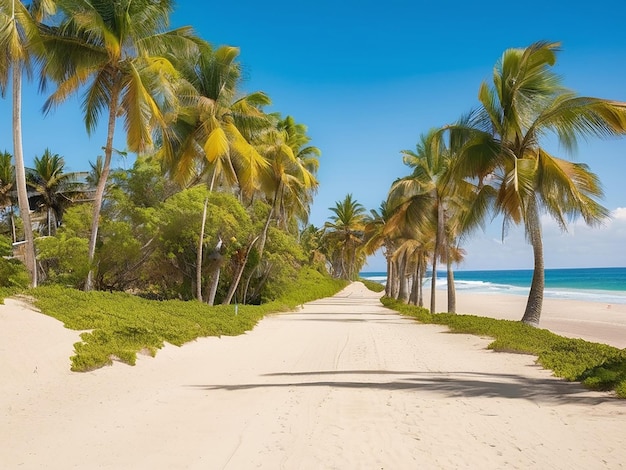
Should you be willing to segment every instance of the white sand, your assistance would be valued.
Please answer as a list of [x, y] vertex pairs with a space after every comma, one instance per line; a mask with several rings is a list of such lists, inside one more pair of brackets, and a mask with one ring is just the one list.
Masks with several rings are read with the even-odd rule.
[[[580, 385], [557, 380], [536, 365], [532, 356], [486, 351], [489, 340], [473, 336], [446, 334], [443, 327], [418, 324], [381, 307], [377, 296], [356, 282], [336, 297], [306, 304], [299, 312], [273, 316], [262, 321], [251, 333], [231, 338], [205, 338], [179, 348], [167, 345], [155, 358], [141, 357], [135, 367], [120, 364], [83, 374], [69, 372], [69, 358], [79, 333], [67, 330], [56, 321], [29, 310], [10, 300], [0, 308], [0, 469], [408, 469], [468, 468], [472, 469], [531, 468], [576, 469], [623, 468], [626, 464], [626, 403], [607, 394], [584, 390]], [[546, 302], [546, 317], [564, 317], [569, 308], [552, 313]], [[470, 300], [459, 297], [459, 312], [470, 309]], [[500, 300], [478, 301], [483, 312]], [[507, 312], [505, 299], [496, 309]], [[613, 314], [599, 309], [613, 323]]]
[[[620, 348], [626, 348], [626, 304], [610, 304], [559, 299], [545, 298], [543, 304], [540, 327], [564, 336], [584, 339], [590, 341], [608, 344]], [[526, 305], [527, 297], [519, 295], [507, 295], [477, 294], [461, 293], [457, 299], [457, 312], [513, 320], [521, 320]], [[437, 311], [446, 311], [447, 307], [446, 291], [437, 292]]]

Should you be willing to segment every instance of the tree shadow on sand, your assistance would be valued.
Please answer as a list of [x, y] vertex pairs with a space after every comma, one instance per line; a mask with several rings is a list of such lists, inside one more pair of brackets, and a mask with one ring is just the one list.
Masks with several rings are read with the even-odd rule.
[[[290, 378], [298, 377], [314, 379], [331, 376], [337, 380], [311, 380], [259, 383], [237, 384], [192, 385], [191, 387], [207, 390], [218, 390], [237, 391], [255, 389], [325, 387], [344, 389], [365, 389], [438, 394], [451, 398], [468, 397], [482, 397], [512, 399], [523, 399], [545, 404], [567, 404], [596, 405], [607, 402], [618, 402], [611, 394], [591, 391], [574, 382], [569, 382], [555, 378], [534, 378], [513, 374], [499, 374], [468, 372], [427, 372], [364, 370], [349, 370], [347, 371], [322, 371], [266, 374], [262, 377]], [[390, 380], [367, 380], [372, 376], [397, 376]], [[349, 376], [362, 376], [362, 380], [344, 380]]]

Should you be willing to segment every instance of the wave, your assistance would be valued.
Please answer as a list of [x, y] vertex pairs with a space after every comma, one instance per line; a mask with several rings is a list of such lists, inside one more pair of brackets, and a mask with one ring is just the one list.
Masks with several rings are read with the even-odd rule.
[[[591, 289], [561, 288], [553, 288], [547, 287], [544, 291], [544, 297], [557, 299], [574, 300], [612, 304], [626, 304], [626, 291], [622, 291]], [[485, 294], [501, 294], [527, 296], [529, 293], [529, 287], [519, 286], [508, 284], [477, 280], [455, 280], [455, 287], [458, 292], [476, 293]], [[364, 275], [363, 278], [384, 284], [388, 277], [377, 272], [376, 275]], [[438, 278], [436, 284], [437, 290], [443, 290], [447, 289], [447, 279], [444, 277]], [[429, 277], [424, 279], [424, 287], [430, 286], [431, 278]]]

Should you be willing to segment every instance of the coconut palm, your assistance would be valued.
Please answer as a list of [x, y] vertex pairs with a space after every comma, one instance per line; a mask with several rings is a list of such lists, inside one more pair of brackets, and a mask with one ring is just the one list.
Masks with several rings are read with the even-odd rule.
[[355, 280], [366, 259], [365, 253], [362, 249], [364, 243], [363, 234], [365, 226], [365, 208], [353, 198], [351, 194], [347, 194], [343, 201], [337, 201], [335, 207], [328, 208], [335, 214], [324, 224], [324, 241], [333, 269], [333, 274], [337, 277], [349, 280]]
[[65, 163], [63, 158], [57, 154], [53, 154], [49, 149], [45, 149], [41, 157], [34, 157], [34, 168], [27, 168], [27, 183], [37, 195], [32, 198], [36, 205], [46, 212], [47, 224], [47, 232], [49, 236], [54, 234], [61, 220], [64, 210], [73, 200], [76, 196], [80, 195], [83, 188], [77, 181], [76, 174], [64, 172]]
[[[84, 90], [82, 106], [86, 128], [89, 134], [94, 132], [103, 113], [107, 115], [107, 133], [102, 170], [95, 194], [92, 224], [89, 245], [89, 260], [94, 262], [100, 214], [105, 188], [109, 174], [118, 117], [123, 119], [128, 151], [143, 152], [152, 146], [155, 129], [160, 129], [163, 137], [171, 115], [177, 108], [178, 74], [169, 59], [173, 56], [184, 57], [197, 45], [189, 27], [166, 31], [172, 7], [172, 0], [123, 0], [112, 2], [104, 2], [93, 0], [57, 0], [64, 15], [59, 26], [47, 28], [44, 42], [47, 52], [46, 75], [57, 83], [58, 87], [45, 103], [44, 110], [48, 111], [75, 93]], [[84, 288], [93, 289], [93, 267]], [[162, 145], [168, 144], [163, 138]]]
[[10, 80], [12, 88], [13, 112], [13, 153], [15, 161], [16, 185], [20, 215], [23, 221], [25, 241], [25, 263], [30, 275], [30, 283], [33, 287], [37, 285], [37, 274], [34, 239], [30, 216], [23, 151], [21, 119], [21, 95], [23, 70], [30, 75], [33, 56], [41, 56], [42, 48], [39, 39], [39, 23], [45, 15], [54, 12], [54, 2], [46, 0], [34, 2], [28, 7], [18, 0], [0, 0], [0, 92], [4, 96]]
[[367, 255], [371, 255], [382, 249], [386, 260], [387, 278], [385, 292], [387, 296], [391, 296], [392, 292], [391, 286], [394, 280], [394, 273], [392, 257], [396, 248], [397, 231], [390, 227], [389, 223], [392, 215], [387, 199], [380, 204], [379, 210], [371, 209], [369, 215], [365, 217], [364, 237], [365, 241], [364, 249]]
[[269, 226], [274, 217], [286, 227], [288, 221], [295, 216], [306, 222], [312, 197], [318, 186], [318, 182], [315, 176], [319, 165], [318, 158], [321, 152], [317, 147], [307, 145], [311, 139], [306, 133], [306, 126], [297, 123], [290, 115], [284, 119], [278, 119], [275, 127], [264, 132], [259, 138], [256, 146], [260, 153], [265, 157], [269, 164], [261, 173], [261, 184], [270, 203], [270, 208], [260, 240], [258, 250], [261, 256], [263, 251]]
[[[202, 43], [191, 58], [177, 62], [177, 66], [190, 87], [186, 91], [178, 116], [169, 126], [167, 139], [172, 145], [163, 147], [157, 155], [169, 173], [182, 184], [189, 184], [205, 177], [211, 191], [217, 186], [228, 187], [243, 194], [249, 194], [258, 187], [258, 172], [267, 165], [265, 160], [249, 142], [255, 134], [269, 125], [269, 120], [262, 110], [263, 106], [270, 104], [269, 98], [262, 91], [245, 95], [240, 92], [241, 78], [241, 68], [237, 60], [239, 51], [236, 47], [224, 46], [214, 50], [206, 43]], [[202, 266], [204, 238], [202, 229], [198, 246], [197, 256], [196, 295], [198, 300], [202, 300]], [[219, 270], [217, 264], [211, 275], [208, 303], [212, 305], [219, 280]], [[218, 250], [213, 249], [213, 255], [218, 256]]]
[[241, 93], [242, 72], [238, 60], [239, 48], [224, 45], [214, 51], [209, 44], [202, 43], [193, 56], [176, 64], [182, 75], [191, 87], [187, 91], [177, 118], [168, 129], [170, 147], [165, 147], [159, 154], [166, 169], [180, 182], [188, 182], [203, 171], [208, 174], [208, 181], [211, 189], [218, 185], [236, 187], [244, 193], [249, 193], [258, 187], [258, 172], [268, 164], [249, 141], [260, 131], [269, 127], [269, 120], [262, 107], [272, 103], [264, 92]]
[[268, 203], [269, 209], [257, 243], [258, 264], [249, 274], [245, 284], [247, 289], [253, 277], [260, 279], [250, 297], [256, 297], [265, 283], [272, 267], [262, 260], [270, 226], [274, 222], [286, 230], [295, 229], [298, 222], [306, 224], [313, 196], [318, 186], [316, 175], [319, 164], [318, 158], [321, 152], [317, 147], [308, 145], [311, 139], [307, 134], [307, 127], [296, 122], [290, 115], [283, 119], [279, 114], [271, 115], [273, 125], [259, 134], [254, 143], [259, 153], [264, 156], [268, 164], [259, 174], [261, 194]]
[[507, 49], [493, 70], [493, 84], [482, 83], [479, 92], [480, 108], [473, 118], [474, 129], [465, 153], [456, 170], [460, 174], [493, 186], [497, 191], [496, 210], [504, 216], [505, 223], [523, 224], [534, 255], [534, 272], [529, 295], [522, 321], [535, 326], [539, 324], [542, 307], [544, 284], [544, 260], [541, 231], [540, 215], [545, 212], [555, 219], [562, 228], [566, 228], [568, 219], [580, 215], [589, 226], [599, 223], [608, 215], [607, 210], [596, 201], [602, 194], [599, 181], [586, 165], [558, 158], [550, 153], [543, 144], [547, 135], [555, 136], [561, 147], [569, 151], [575, 150], [578, 137], [601, 137], [622, 134], [626, 131], [626, 103], [580, 96], [562, 86], [561, 78], [552, 70], [559, 47], [559, 43], [537, 42], [524, 49]]
[[398, 215], [413, 221], [423, 234], [433, 232], [434, 238], [434, 248], [432, 254], [432, 270], [430, 311], [435, 312], [436, 301], [435, 294], [438, 259], [447, 259], [446, 219], [453, 187], [450, 172], [450, 155], [443, 143], [439, 142], [442, 138], [437, 129], [432, 129], [426, 134], [421, 136], [415, 151], [407, 150], [402, 151], [403, 159], [406, 164], [413, 168], [412, 175], [395, 181], [390, 191], [390, 198], [393, 209]]

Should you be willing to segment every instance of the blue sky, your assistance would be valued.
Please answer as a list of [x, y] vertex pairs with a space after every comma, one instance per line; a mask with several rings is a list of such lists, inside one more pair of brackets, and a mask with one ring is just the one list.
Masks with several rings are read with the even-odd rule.
[[[217, 2], [201, 7], [199, 2], [180, 0], [172, 18], [172, 27], [191, 25], [201, 37], [216, 45], [226, 44], [240, 47], [246, 78], [245, 91], [264, 90], [274, 101], [268, 111], [278, 111], [307, 125], [313, 144], [322, 150], [319, 175], [320, 188], [311, 212], [311, 223], [320, 227], [332, 213], [327, 209], [350, 193], [368, 209], [379, 207], [394, 179], [409, 174], [399, 155], [402, 149], [413, 149], [421, 133], [453, 121], [477, 105], [476, 95], [481, 82], [490, 79], [493, 66], [507, 47], [524, 47], [537, 40], [559, 41], [563, 44], [555, 69], [563, 76], [565, 85], [583, 95], [626, 101], [626, 35], [623, 29], [626, 6], [622, 0], [588, 3], [565, 1], [511, 3], [442, 1], [438, 2], [347, 0], [304, 2]], [[576, 222], [564, 235], [547, 219], [544, 224], [547, 267], [626, 266], [626, 186], [626, 138], [604, 141], [581, 142], [579, 152], [569, 158], [586, 163], [599, 175], [605, 190], [604, 204], [615, 214], [604, 228], [590, 230]], [[27, 164], [47, 147], [65, 157], [71, 170], [83, 170], [103, 151], [104, 128], [88, 140], [75, 99], [42, 120], [40, 110], [44, 97], [25, 87], [24, 118], [24, 145]], [[532, 255], [520, 229], [510, 230], [502, 244], [499, 222], [493, 222], [485, 233], [479, 233], [465, 243], [467, 258], [458, 269], [512, 269], [532, 267]], [[12, 150], [10, 127], [10, 99], [0, 101], [0, 149]], [[382, 256], [371, 257], [366, 270], [384, 270]], [[124, 139], [117, 138], [118, 149], [124, 149]], [[555, 146], [553, 152], [566, 156]], [[120, 160], [117, 165], [131, 164]]]

